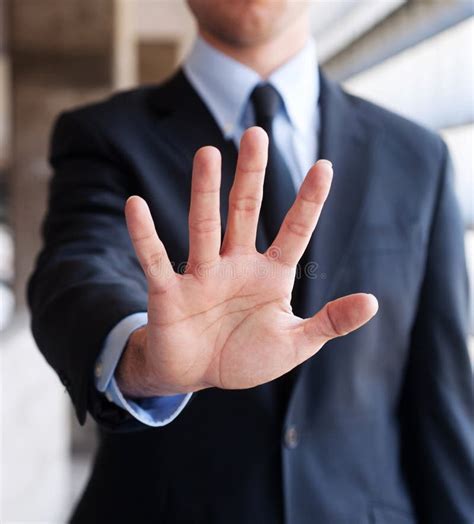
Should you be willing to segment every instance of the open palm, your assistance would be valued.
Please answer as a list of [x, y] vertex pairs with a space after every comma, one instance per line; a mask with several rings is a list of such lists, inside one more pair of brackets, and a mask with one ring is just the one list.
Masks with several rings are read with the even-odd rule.
[[290, 303], [296, 268], [316, 225], [331, 184], [332, 168], [328, 161], [319, 161], [309, 171], [295, 200], [270, 248], [264, 253], [258, 253], [255, 248], [256, 232], [262, 197], [264, 176], [267, 159], [268, 139], [262, 128], [248, 129], [242, 138], [235, 177], [229, 198], [229, 213], [225, 236], [222, 245], [219, 204], [221, 163], [219, 151], [212, 147], [203, 147], [195, 154], [189, 219], [190, 245], [187, 269], [184, 275], [176, 274], [156, 231], [146, 203], [140, 197], [131, 197], [126, 204], [127, 225], [136, 253], [148, 279], [148, 319], [140, 360], [146, 384], [145, 394], [150, 395], [190, 392], [213, 386], [228, 389], [250, 388], [281, 376], [316, 353], [329, 339], [346, 334], [367, 322], [377, 312], [377, 301], [372, 295], [355, 294], [330, 302], [311, 319], [301, 319], [292, 314]]

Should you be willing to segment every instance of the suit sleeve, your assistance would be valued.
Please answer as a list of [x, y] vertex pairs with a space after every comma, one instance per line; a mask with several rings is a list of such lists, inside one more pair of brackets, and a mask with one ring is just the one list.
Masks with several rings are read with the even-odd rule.
[[143, 426], [128, 413], [106, 399], [94, 386], [94, 366], [108, 334], [117, 323], [129, 315], [147, 310], [147, 293], [146, 280], [134, 254], [124, 220], [124, 205], [127, 197], [135, 192], [133, 172], [127, 171], [126, 163], [119, 161], [114, 150], [87, 119], [75, 113], [65, 113], [58, 119], [52, 137], [50, 161], [54, 171], [50, 186], [49, 205], [42, 232], [44, 244], [28, 286], [28, 299], [32, 316], [32, 332], [39, 348], [70, 394], [80, 423], [84, 423], [87, 410], [103, 426], [111, 430], [133, 430]]
[[421, 291], [418, 313], [414, 326], [401, 413], [405, 431], [404, 450], [415, 506], [421, 522], [440, 523], [471, 523], [474, 516], [474, 499], [473, 454], [474, 436], [473, 389], [472, 372], [467, 349], [468, 303], [468, 286], [464, 252], [463, 227], [454, 194], [449, 157], [444, 143], [438, 199], [433, 220], [425, 276]]

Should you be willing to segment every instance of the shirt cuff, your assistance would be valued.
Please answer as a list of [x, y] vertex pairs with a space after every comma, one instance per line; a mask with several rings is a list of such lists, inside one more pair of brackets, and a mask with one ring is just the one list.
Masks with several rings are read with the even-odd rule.
[[95, 384], [97, 389], [105, 394], [107, 399], [128, 412], [136, 419], [148, 426], [159, 427], [168, 424], [176, 418], [190, 400], [192, 393], [132, 400], [125, 397], [120, 390], [114, 377], [115, 370], [132, 332], [147, 324], [147, 312], [140, 312], [128, 316], [121, 320], [110, 332], [105, 341], [104, 346], [95, 366]]

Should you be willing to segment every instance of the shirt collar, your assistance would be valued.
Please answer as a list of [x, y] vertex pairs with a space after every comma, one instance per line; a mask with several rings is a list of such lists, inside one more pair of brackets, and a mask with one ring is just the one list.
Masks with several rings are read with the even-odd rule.
[[313, 39], [310, 39], [303, 49], [269, 76], [268, 80], [277, 90], [282, 98], [288, 117], [292, 125], [297, 129], [303, 132], [308, 131], [308, 125], [313, 122], [312, 115], [316, 114], [319, 95], [319, 79], [316, 49], [316, 45]]
[[[250, 95], [255, 86], [264, 81], [255, 71], [214, 48], [199, 36], [183, 66], [185, 73], [207, 106], [226, 138], [230, 138], [241, 121]], [[293, 57], [270, 75], [267, 80], [277, 89], [281, 96], [290, 122], [296, 128], [305, 132], [312, 121], [312, 112], [307, 109], [312, 107], [316, 113], [319, 94], [319, 76], [317, 72], [317, 61], [315, 41], [310, 39], [306, 46]]]
[[183, 67], [186, 74], [208, 107], [227, 139], [241, 120], [248, 99], [253, 89], [261, 80], [258, 74], [250, 68], [219, 51], [206, 42], [202, 38], [198, 37], [190, 54]]

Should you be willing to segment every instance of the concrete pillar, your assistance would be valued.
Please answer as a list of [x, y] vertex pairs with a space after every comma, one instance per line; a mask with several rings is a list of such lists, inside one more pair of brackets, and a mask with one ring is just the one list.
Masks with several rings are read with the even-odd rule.
[[59, 381], [36, 349], [29, 333], [27, 316], [25, 312], [25, 285], [40, 245], [39, 227], [45, 211], [48, 181], [51, 173], [47, 161], [48, 142], [53, 121], [60, 111], [100, 98], [110, 93], [119, 79], [121, 85], [131, 84], [133, 51], [129, 49], [128, 60], [123, 60], [127, 43], [132, 46], [133, 38], [123, 39], [122, 33], [129, 30], [122, 10], [134, 3], [121, 0], [6, 0], [11, 71], [11, 158], [8, 176], [8, 219], [13, 231], [15, 256], [15, 289], [17, 312], [14, 322], [0, 336], [1, 412], [1, 465], [3, 484], [0, 495], [0, 522], [64, 522], [70, 510], [71, 454], [70, 401]]
[[171, 75], [178, 65], [180, 46], [180, 41], [176, 39], [171, 38], [167, 39], [153, 39], [140, 40], [137, 45], [138, 63], [138, 77], [140, 84], [154, 84], [159, 83]]
[[114, 0], [24, 0], [20, 2], [10, 0], [9, 4], [12, 75], [12, 164], [9, 182], [11, 221], [14, 230], [15, 248], [15, 287], [18, 310], [23, 306], [25, 284], [40, 244], [38, 231], [44, 212], [48, 181], [50, 173], [46, 158], [50, 131], [53, 120], [61, 110], [105, 95], [113, 85]]
[[140, 84], [159, 83], [171, 74], [177, 67], [189, 50], [194, 40], [196, 32], [195, 22], [184, 0], [175, 0], [171, 2], [137, 2], [136, 18], [137, 36], [137, 63], [138, 79]]
[[[0, 0], [0, 173], [5, 167], [7, 162], [9, 111], [9, 71], [7, 49], [7, 41], [5, 15], [5, 4], [4, 0]], [[2, 174], [0, 174], [0, 184]]]

